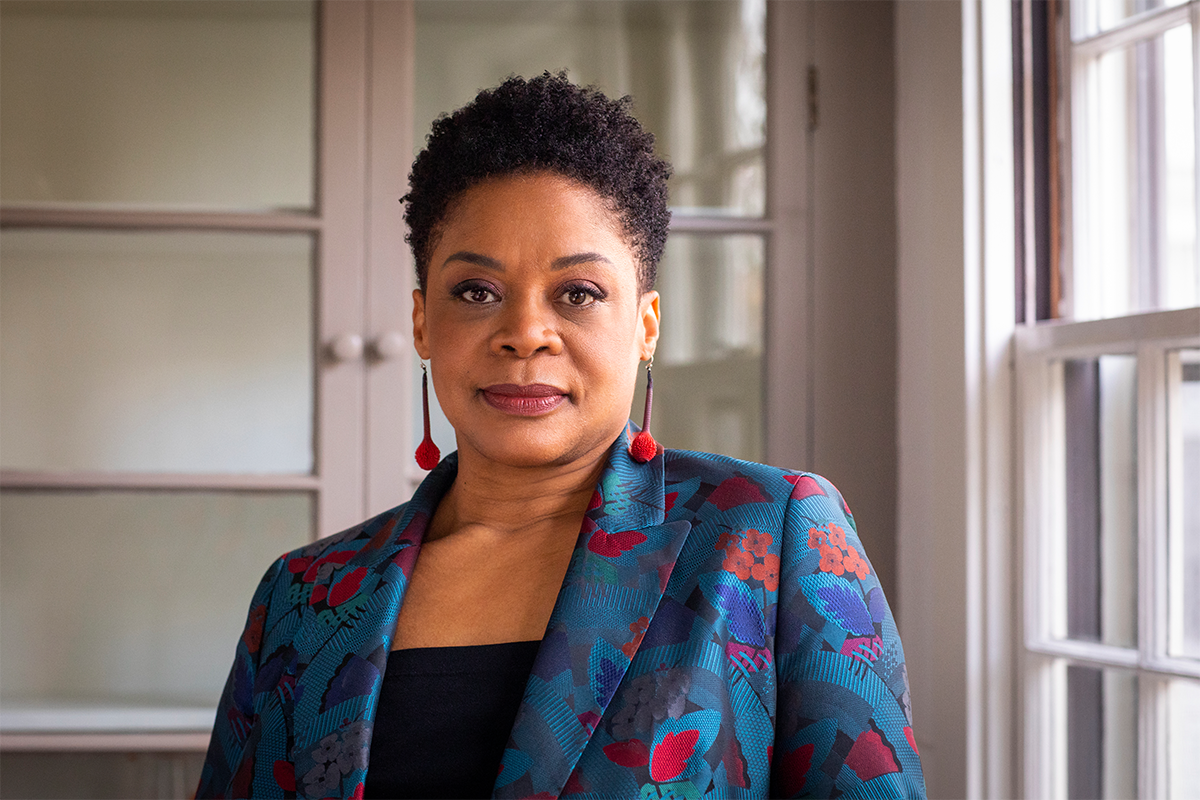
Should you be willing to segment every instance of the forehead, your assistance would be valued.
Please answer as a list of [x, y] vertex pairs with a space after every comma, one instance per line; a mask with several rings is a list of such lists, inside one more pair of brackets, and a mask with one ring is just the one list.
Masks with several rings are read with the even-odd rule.
[[[435, 253], [451, 246], [456, 250], [468, 246], [510, 251], [585, 250], [603, 251], [611, 260], [633, 263], [634, 255], [618, 216], [604, 197], [586, 185], [554, 173], [540, 172], [507, 176], [486, 180], [465, 191], [452, 206], [441, 228]], [[500, 258], [501, 253], [486, 253]]]

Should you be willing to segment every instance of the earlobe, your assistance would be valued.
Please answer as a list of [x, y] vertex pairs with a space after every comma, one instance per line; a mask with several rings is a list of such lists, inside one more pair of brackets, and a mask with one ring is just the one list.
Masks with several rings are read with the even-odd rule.
[[425, 295], [418, 289], [414, 289], [413, 294], [413, 310], [412, 314], [413, 324], [413, 339], [414, 347], [421, 359], [429, 359], [429, 351], [427, 337], [425, 307]]
[[640, 349], [640, 359], [649, 360], [654, 354], [660, 332], [660, 318], [659, 295], [657, 291], [651, 290], [643, 295], [640, 305], [640, 320], [642, 328], [642, 339]]

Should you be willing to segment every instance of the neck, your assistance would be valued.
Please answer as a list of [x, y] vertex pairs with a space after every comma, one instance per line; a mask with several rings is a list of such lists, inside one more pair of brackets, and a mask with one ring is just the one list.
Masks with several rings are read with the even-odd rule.
[[470, 450], [460, 449], [457, 477], [439, 504], [430, 528], [429, 537], [435, 539], [466, 529], [483, 530], [502, 536], [560, 532], [564, 526], [576, 533], [593, 495], [606, 461], [608, 445], [567, 464], [535, 467], [514, 467], [493, 462]]

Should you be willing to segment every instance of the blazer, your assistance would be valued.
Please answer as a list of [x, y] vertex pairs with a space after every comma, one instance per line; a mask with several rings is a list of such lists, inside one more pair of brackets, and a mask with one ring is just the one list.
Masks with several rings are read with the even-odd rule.
[[[633, 426], [614, 444], [586, 515], [512, 729], [494, 789], [494, 797], [582, 798], [925, 797], [925, 787], [913, 732], [903, 652], [892, 616], [842, 497], [824, 478], [714, 455], [666, 449], [646, 464], [634, 462], [626, 450]], [[430, 518], [457, 473], [457, 458], [452, 453], [429, 474], [410, 501], [349, 530], [285, 554], [269, 567], [256, 591], [219, 706], [197, 797], [362, 797], [377, 701], [399, 611]]]

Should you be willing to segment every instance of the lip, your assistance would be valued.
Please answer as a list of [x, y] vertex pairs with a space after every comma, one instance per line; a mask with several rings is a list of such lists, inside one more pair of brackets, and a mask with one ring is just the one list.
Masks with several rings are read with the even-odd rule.
[[519, 385], [515, 384], [497, 384], [482, 388], [483, 399], [492, 407], [503, 412], [519, 416], [537, 416], [552, 411], [566, 400], [566, 392], [556, 387], [544, 384]]

